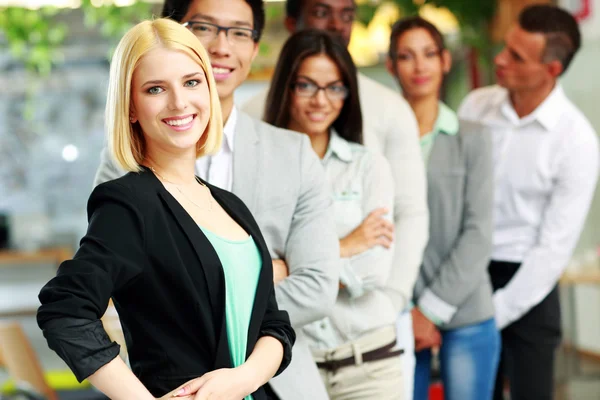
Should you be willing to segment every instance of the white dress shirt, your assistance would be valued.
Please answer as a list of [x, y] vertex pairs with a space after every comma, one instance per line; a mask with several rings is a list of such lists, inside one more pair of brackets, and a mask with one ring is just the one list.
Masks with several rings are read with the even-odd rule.
[[[381, 246], [376, 246], [364, 252], [349, 258], [342, 258], [342, 267], [339, 280], [344, 284], [344, 288], [340, 289], [336, 303], [326, 319], [306, 325], [304, 329], [313, 348], [331, 349], [359, 338], [369, 332], [386, 326], [393, 327], [398, 313], [386, 291], [392, 267], [393, 255], [393, 248], [387, 249]], [[350, 143], [332, 131], [330, 142], [322, 163], [332, 190], [337, 235], [340, 239], [352, 232], [375, 208], [386, 207], [391, 211], [384, 217], [391, 222], [393, 213], [394, 184], [389, 163], [383, 156], [355, 143]]]
[[526, 117], [519, 118], [511, 104], [507, 90], [498, 86], [487, 87], [472, 92], [463, 102], [459, 110], [459, 117], [468, 120], [478, 120], [490, 129], [493, 134], [495, 181], [493, 260], [522, 263], [519, 270], [505, 287], [496, 291], [494, 297], [497, 325], [501, 329], [517, 320], [546, 297], [557, 283], [572, 254], [584, 224], [594, 192], [599, 170], [599, 147], [596, 133], [586, 118], [566, 96], [558, 83], [553, 91], [535, 111]]
[[199, 158], [196, 163], [196, 173], [203, 179], [220, 188], [228, 191], [232, 191], [233, 177], [233, 158], [235, 130], [237, 121], [237, 108], [234, 106], [226, 122], [223, 130], [224, 136], [221, 147], [217, 153], [211, 156], [207, 156]]
[[[396, 307], [401, 310], [408, 306], [418, 274], [428, 237], [428, 210], [426, 192], [426, 179], [424, 163], [420, 152], [418, 124], [413, 112], [406, 100], [397, 92], [360, 73], [357, 76], [363, 122], [364, 143], [366, 147], [383, 154], [391, 166], [396, 190], [394, 196], [394, 216], [396, 247], [390, 286], [398, 289], [389, 293]], [[268, 88], [254, 97], [243, 105], [243, 110], [253, 117], [262, 119], [268, 92]]]

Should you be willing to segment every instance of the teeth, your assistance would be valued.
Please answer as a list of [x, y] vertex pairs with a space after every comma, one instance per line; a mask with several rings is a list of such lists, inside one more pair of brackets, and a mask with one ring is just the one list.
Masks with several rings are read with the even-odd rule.
[[310, 113], [309, 116], [314, 119], [321, 119], [325, 118], [325, 114], [321, 113]]
[[226, 68], [213, 67], [213, 73], [218, 74], [225, 74], [230, 72], [230, 69]]
[[171, 120], [165, 121], [168, 125], [173, 126], [180, 126], [188, 124], [193, 120], [193, 116], [190, 116], [184, 119]]

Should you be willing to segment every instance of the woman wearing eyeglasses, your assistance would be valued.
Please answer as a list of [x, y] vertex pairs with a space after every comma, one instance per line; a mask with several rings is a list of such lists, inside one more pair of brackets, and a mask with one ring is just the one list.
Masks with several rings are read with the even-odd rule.
[[359, 102], [355, 67], [345, 46], [340, 39], [322, 31], [307, 30], [299, 32], [290, 37], [284, 46], [276, 67], [265, 110], [265, 121], [276, 126], [301, 132], [309, 136], [313, 149], [320, 158], [331, 187], [342, 260], [339, 295], [330, 316], [305, 327], [305, 332], [309, 338], [313, 354], [331, 399], [401, 399], [397, 385], [402, 380], [400, 356], [401, 351], [395, 349], [396, 337], [394, 325], [397, 312], [385, 291], [392, 264], [393, 238], [393, 181], [389, 165], [383, 156], [371, 152], [362, 145], [362, 118]]

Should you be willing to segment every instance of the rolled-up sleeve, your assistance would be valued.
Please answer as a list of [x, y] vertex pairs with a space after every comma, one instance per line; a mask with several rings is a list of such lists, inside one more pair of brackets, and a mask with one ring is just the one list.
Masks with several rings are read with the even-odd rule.
[[292, 348], [295, 342], [296, 338], [295, 332], [292, 328], [287, 311], [279, 310], [275, 295], [274, 288], [272, 287], [265, 316], [261, 325], [260, 336], [270, 336], [280, 341], [283, 347], [283, 357], [280, 366], [275, 375], [276, 376], [285, 370], [290, 363], [292, 358]]
[[106, 309], [112, 294], [126, 285], [139, 274], [146, 263], [144, 224], [141, 213], [134, 205], [132, 192], [127, 188], [115, 182], [96, 187], [88, 202], [88, 231], [81, 241], [79, 249], [72, 260], [64, 261], [59, 268], [56, 276], [42, 288], [39, 297], [41, 304], [37, 314], [37, 322], [50, 346], [69, 366], [80, 382], [116, 357], [119, 353], [119, 346], [110, 340], [100, 320]]

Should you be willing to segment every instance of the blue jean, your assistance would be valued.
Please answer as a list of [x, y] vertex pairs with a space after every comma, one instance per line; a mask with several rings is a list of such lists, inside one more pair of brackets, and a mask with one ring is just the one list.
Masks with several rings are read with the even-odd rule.
[[[493, 393], [501, 346], [500, 336], [493, 318], [483, 322], [451, 330], [442, 331], [442, 344], [439, 355], [441, 373], [444, 389], [444, 400], [491, 400]], [[431, 350], [427, 349], [416, 353], [416, 362], [414, 386], [414, 400], [427, 400], [430, 380], [431, 358]]]

